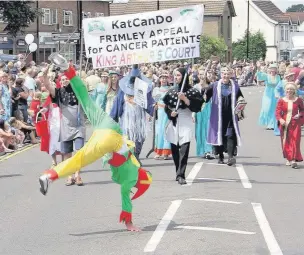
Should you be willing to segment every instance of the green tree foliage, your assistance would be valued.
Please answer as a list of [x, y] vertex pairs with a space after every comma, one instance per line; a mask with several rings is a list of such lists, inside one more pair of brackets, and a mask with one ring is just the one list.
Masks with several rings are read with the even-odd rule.
[[4, 30], [8, 32], [10, 34], [15, 37], [19, 32], [23, 32], [25, 28], [29, 27], [30, 23], [34, 22], [36, 17], [40, 14], [39, 13], [34, 7], [34, 1], [0, 1], [0, 14], [1, 18], [7, 25]]
[[[263, 35], [259, 30], [258, 32], [254, 33], [249, 33], [249, 52], [248, 56], [249, 60], [259, 60], [260, 58], [265, 59], [267, 50], [266, 43], [265, 39]], [[237, 42], [233, 43], [232, 47], [233, 53], [233, 57], [240, 60], [247, 59], [247, 30], [243, 38], [238, 40]]]
[[227, 47], [225, 42], [223, 38], [211, 37], [212, 36], [202, 35], [200, 41], [200, 57], [203, 59], [210, 59], [211, 56], [217, 56], [221, 58], [222, 59], [226, 58], [225, 57]]
[[292, 6], [287, 8], [286, 11], [287, 12], [304, 12], [304, 4], [295, 4], [297, 5], [292, 5]]

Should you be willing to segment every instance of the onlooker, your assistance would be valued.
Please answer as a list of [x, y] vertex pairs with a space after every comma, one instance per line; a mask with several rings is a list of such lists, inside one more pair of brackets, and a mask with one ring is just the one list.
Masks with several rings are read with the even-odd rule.
[[[14, 99], [14, 116], [20, 115], [21, 113], [23, 121], [26, 122], [28, 121], [28, 111], [27, 113], [28, 108], [27, 99], [29, 95], [28, 90], [24, 85], [24, 79], [18, 78], [15, 83], [15, 87], [14, 87], [12, 92], [12, 96]], [[21, 117], [18, 118], [21, 119]]]
[[1, 98], [0, 103], [0, 119], [6, 121], [11, 117], [11, 88], [8, 84], [8, 74], [0, 71], [0, 94]]
[[[45, 70], [44, 75], [45, 79], [44, 84], [47, 90], [49, 91], [53, 101], [55, 103], [58, 105], [61, 111], [60, 133], [61, 151], [63, 154], [64, 160], [71, 158], [74, 150], [74, 145], [76, 150], [80, 149], [84, 146], [85, 132], [85, 121], [83, 109], [80, 105], [72, 88], [69, 81], [65, 75], [61, 76], [61, 88], [57, 88], [51, 84], [47, 75], [48, 70]], [[74, 178], [70, 175], [65, 185], [69, 186], [75, 184], [79, 186], [84, 185], [78, 171], [77, 173], [76, 171]]]

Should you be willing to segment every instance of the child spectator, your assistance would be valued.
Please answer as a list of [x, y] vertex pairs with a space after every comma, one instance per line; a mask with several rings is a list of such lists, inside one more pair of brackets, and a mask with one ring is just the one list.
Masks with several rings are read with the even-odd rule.
[[32, 116], [32, 123], [35, 123], [36, 121], [36, 117], [38, 113], [40, 110], [42, 94], [41, 92], [35, 92], [33, 98], [32, 103], [31, 101], [30, 110], [33, 111], [29, 114]]
[[0, 135], [1, 143], [0, 141], [1, 147], [3, 150], [4, 148], [4, 152], [8, 153], [15, 152], [13, 151], [15, 150], [10, 148], [15, 148], [15, 137], [13, 134], [13, 133], [6, 131], [5, 125], [5, 121], [4, 120], [0, 120]]
[[10, 125], [16, 129], [21, 131], [23, 132], [25, 136], [30, 136], [31, 142], [33, 144], [37, 144], [39, 141], [36, 139], [35, 134], [35, 127], [32, 126], [27, 124], [20, 120], [18, 120], [14, 117], [13, 116], [10, 120]]

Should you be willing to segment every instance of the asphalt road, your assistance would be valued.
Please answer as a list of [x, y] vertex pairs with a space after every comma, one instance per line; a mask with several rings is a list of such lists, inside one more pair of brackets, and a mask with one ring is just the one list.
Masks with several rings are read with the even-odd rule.
[[[240, 125], [244, 145], [240, 148], [236, 167], [218, 166], [216, 160], [209, 161], [194, 157], [195, 140], [192, 144], [191, 156], [187, 170], [188, 186], [179, 186], [175, 181], [173, 162], [150, 159], [142, 159], [144, 167], [153, 173], [153, 184], [146, 194], [134, 202], [134, 223], [143, 229], [140, 233], [131, 233], [126, 231], [123, 224], [118, 223], [121, 208], [119, 186], [112, 182], [109, 169], [101, 169], [101, 162], [97, 162], [83, 170], [82, 177], [85, 183], [83, 187], [68, 187], [64, 185], [65, 179], [52, 184], [46, 197], [39, 192], [38, 176], [51, 165], [51, 158], [36, 147], [23, 152], [6, 160], [0, 159], [0, 255], [28, 254], [43, 255], [87, 254], [117, 255], [156, 254], [163, 255], [184, 254], [195, 255], [199, 254], [216, 255], [227, 254], [240, 255], [273, 254], [297, 255], [304, 254], [304, 229], [303, 210], [304, 167], [295, 170], [285, 166], [285, 162], [282, 157], [279, 138], [274, 136], [272, 131], [267, 131], [257, 125], [263, 89], [250, 87], [243, 89], [248, 104], [245, 119]], [[150, 149], [151, 140], [147, 139], [142, 156]]]

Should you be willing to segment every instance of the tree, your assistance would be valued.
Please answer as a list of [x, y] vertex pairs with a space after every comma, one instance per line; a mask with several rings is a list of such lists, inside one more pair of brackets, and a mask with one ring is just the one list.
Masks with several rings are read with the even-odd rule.
[[304, 12], [304, 4], [295, 4], [297, 5], [292, 5], [292, 6], [287, 8], [286, 11], [287, 12]]
[[[267, 50], [266, 42], [264, 37], [262, 33], [259, 31], [255, 33], [249, 33], [249, 52], [248, 56], [249, 60], [259, 60], [260, 58], [265, 59]], [[237, 42], [233, 43], [232, 47], [233, 53], [233, 57], [240, 60], [245, 59], [247, 59], [247, 31], [245, 31], [245, 34], [243, 38], [238, 40]]]
[[226, 44], [223, 38], [219, 38], [205, 35], [202, 35], [200, 39], [200, 57], [204, 59], [210, 59], [211, 56], [217, 56], [221, 58], [219, 59], [224, 59], [225, 57], [226, 52], [227, 48]]
[[30, 23], [34, 22], [39, 13], [33, 6], [34, 1], [0, 1], [0, 15], [3, 22], [7, 23], [7, 25], [4, 30], [5, 31], [6, 31], [14, 37], [16, 37], [19, 32], [23, 33], [25, 28], [29, 27]]

